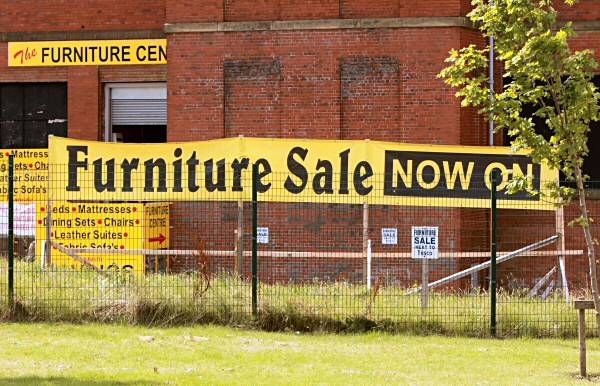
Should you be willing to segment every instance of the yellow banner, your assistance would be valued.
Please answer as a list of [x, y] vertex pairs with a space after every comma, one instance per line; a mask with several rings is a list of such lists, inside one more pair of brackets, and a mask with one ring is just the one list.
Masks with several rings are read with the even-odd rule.
[[79, 41], [46, 41], [24, 42], [8, 42], [8, 64], [13, 67], [46, 66], [106, 65], [157, 64], [166, 64], [167, 39], [144, 39], [142, 40], [101, 40]]
[[534, 189], [544, 192], [546, 183], [558, 181], [558, 172], [533, 163], [526, 153], [513, 154], [508, 147], [480, 147], [429, 145], [413, 145], [372, 141], [340, 141], [293, 139], [231, 138], [201, 142], [150, 144], [122, 144], [93, 142], [51, 137], [49, 146], [51, 167], [50, 198], [54, 200], [92, 200], [147, 201], [226, 200], [251, 199], [252, 164], [256, 164], [258, 172], [256, 183], [260, 201], [340, 203], [362, 203], [415, 206], [439, 206], [481, 208], [489, 207], [492, 171], [501, 173], [498, 196], [500, 208], [533, 209], [554, 209], [548, 199], [522, 192], [511, 195], [506, 194], [505, 189], [513, 174], [527, 175], [532, 179]]
[[[105, 203], [72, 203], [64, 202], [53, 202], [49, 209], [45, 203], [37, 204], [36, 256], [43, 256], [47, 229], [51, 232], [52, 241], [70, 249], [88, 249], [117, 250], [123, 253], [80, 253], [77, 255], [100, 269], [129, 270], [141, 274], [145, 272], [145, 255], [152, 255], [151, 250], [169, 248], [169, 203], [152, 203], [148, 204], [132, 203], [123, 204]], [[63, 267], [77, 268], [81, 266], [80, 262], [54, 248], [51, 253], [52, 264]], [[51, 210], [51, 224], [48, 224], [48, 214]]]
[[48, 149], [0, 149], [0, 201], [8, 201], [8, 158], [11, 153], [14, 158], [14, 199], [18, 202], [22, 202], [43, 201], [47, 199], [48, 179]]

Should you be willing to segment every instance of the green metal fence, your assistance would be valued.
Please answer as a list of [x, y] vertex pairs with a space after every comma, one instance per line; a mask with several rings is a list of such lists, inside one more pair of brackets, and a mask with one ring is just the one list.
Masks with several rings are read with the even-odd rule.
[[[443, 197], [406, 198], [399, 195], [386, 198], [389, 202], [370, 204], [352, 195], [333, 204], [328, 199], [326, 181], [321, 200], [291, 201], [283, 186], [289, 175], [270, 174], [271, 188], [266, 190], [257, 166], [249, 177], [239, 181], [240, 187], [252, 192], [247, 200], [223, 191], [220, 202], [194, 198], [154, 203], [135, 200], [115, 202], [73, 201], [64, 191], [28, 204], [10, 202], [6, 207], [6, 251], [0, 265], [0, 301], [3, 318], [19, 320], [110, 321], [156, 324], [203, 323], [253, 324], [265, 329], [352, 331], [377, 330], [400, 332], [512, 336], [576, 336], [577, 317], [572, 300], [589, 296], [585, 250], [580, 229], [566, 225], [578, 214], [574, 206], [549, 211], [541, 201], [539, 209], [497, 209], [497, 201], [510, 199], [503, 190], [495, 191], [500, 178], [492, 178], [491, 186], [470, 186], [464, 207], [445, 207]], [[65, 165], [51, 165], [49, 178], [68, 179]], [[25, 178], [23, 170], [14, 170], [11, 162], [8, 192], [13, 192], [12, 181]], [[473, 208], [468, 205], [469, 196], [475, 201], [488, 196], [488, 208]], [[415, 258], [418, 250], [437, 255], [435, 259]], [[376, 190], [386, 176], [373, 175], [372, 188]], [[592, 218], [600, 207], [591, 202]], [[597, 333], [590, 314], [590, 333]]]

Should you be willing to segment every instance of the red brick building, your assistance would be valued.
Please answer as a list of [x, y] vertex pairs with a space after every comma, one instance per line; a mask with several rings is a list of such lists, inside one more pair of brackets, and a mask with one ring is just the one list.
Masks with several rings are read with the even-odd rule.
[[[316, 138], [321, 139], [364, 139], [437, 144], [483, 145], [490, 143], [486, 122], [472, 110], [462, 109], [452, 90], [436, 78], [450, 49], [485, 42], [466, 17], [470, 7], [468, 0], [302, 0], [109, 0], [65, 2], [60, 0], [32, 1], [17, 0], [0, 2], [0, 103], [2, 107], [0, 147], [43, 147], [45, 134], [58, 134], [81, 139], [139, 141], [187, 141], [239, 136]], [[20, 67], [8, 67], [8, 42], [86, 40], [141, 39], [167, 39], [169, 63], [160, 65]], [[571, 9], [559, 4], [561, 20], [573, 20], [579, 34], [573, 41], [573, 48], [593, 48], [600, 61], [600, 4], [592, 0], [585, 0]], [[487, 221], [484, 211], [450, 210], [440, 216], [465, 224], [466, 234]], [[158, 113], [154, 115], [119, 115], [120, 100], [136, 100]], [[526, 244], [532, 223], [507, 216], [508, 230]], [[462, 251], [481, 249], [487, 242], [485, 237], [470, 237], [464, 234], [456, 239]], [[568, 230], [570, 249], [583, 249], [578, 229]], [[534, 217], [543, 225], [553, 229], [554, 216], [546, 213]], [[21, 95], [24, 102], [15, 112], [4, 106]], [[586, 262], [583, 257], [570, 260], [569, 266], [580, 271]], [[503, 136], [497, 134], [495, 144], [502, 144]], [[595, 212], [600, 212], [600, 204], [591, 203]], [[573, 218], [574, 209], [567, 210], [567, 218]], [[49, 109], [35, 109], [40, 105], [50, 105]], [[510, 250], [518, 243], [508, 240]]]

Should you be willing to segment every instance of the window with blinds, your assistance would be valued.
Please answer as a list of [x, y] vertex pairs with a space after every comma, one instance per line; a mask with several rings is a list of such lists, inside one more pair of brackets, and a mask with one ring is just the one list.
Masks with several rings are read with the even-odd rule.
[[111, 89], [110, 107], [111, 121], [112, 126], [125, 125], [167, 125], [167, 107], [166, 86], [157, 86], [155, 87], [116, 87]]

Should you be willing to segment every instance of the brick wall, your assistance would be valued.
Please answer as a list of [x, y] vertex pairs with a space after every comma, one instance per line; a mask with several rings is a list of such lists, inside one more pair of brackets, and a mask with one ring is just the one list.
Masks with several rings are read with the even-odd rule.
[[69, 137], [89, 140], [100, 140], [99, 133], [100, 86], [98, 80], [98, 66], [69, 67], [68, 90], [68, 133]]
[[[487, 121], [485, 117], [477, 113], [477, 108], [461, 108], [459, 98], [454, 98], [456, 104], [456, 108], [460, 109], [461, 129], [461, 134], [460, 143], [464, 145], [484, 145], [489, 143], [489, 131], [487, 127]], [[487, 46], [487, 42], [477, 31], [465, 29], [460, 33], [460, 47], [465, 47], [471, 44], [476, 44], [481, 47]], [[501, 83], [501, 73], [496, 70], [496, 78], [499, 87]]]
[[241, 135], [254, 136], [258, 133], [265, 137], [282, 137], [281, 112], [282, 108], [280, 95], [281, 91], [281, 63], [278, 59], [262, 58], [253, 59], [231, 60], [225, 60], [224, 65], [224, 133], [226, 137]]
[[53, 0], [34, 1], [18, 0], [0, 2], [0, 32], [62, 31], [83, 30], [115, 30], [138, 29], [162, 29], [165, 19], [165, 0], [130, 0], [126, 1], [112, 0], [79, 0], [75, 1]]
[[[171, 141], [199, 140], [241, 135], [254, 136], [348, 139], [367, 138], [401, 142], [480, 145], [488, 142], [486, 122], [472, 109], [462, 109], [452, 90], [436, 77], [450, 48], [485, 42], [477, 32], [464, 28], [426, 28], [268, 31], [169, 34], [169, 66], [152, 66], [18, 69], [6, 67], [6, 42], [0, 42], [0, 82], [69, 81], [69, 134], [76, 138], [97, 139], [101, 137], [104, 82], [168, 81], [168, 134]], [[3, 32], [162, 30], [164, 23], [393, 17], [440, 17], [465, 15], [470, 7], [468, 0], [378, 0], [198, 0], [71, 1], [49, 0], [41, 2], [14, 0], [0, 3], [0, 23]], [[173, 244], [192, 249], [202, 236], [218, 248], [229, 249], [232, 245], [236, 206], [227, 204], [204, 204], [200, 207], [179, 204], [174, 206]], [[487, 212], [483, 210], [450, 210], [432, 210], [430, 215], [449, 232], [443, 237], [456, 251], [474, 251], [487, 249]], [[327, 241], [330, 248], [339, 248], [345, 241], [338, 238], [347, 235], [351, 248], [360, 249], [360, 235], [311, 233], [319, 222], [322, 230], [334, 226], [337, 219], [332, 208], [319, 215], [305, 218], [300, 210], [297, 217], [290, 219], [285, 205], [272, 212], [279, 215], [272, 226], [280, 227], [291, 222], [303, 235], [304, 244], [285, 246], [301, 249], [317, 241]], [[355, 279], [363, 267], [355, 261], [335, 260], [323, 261], [319, 272], [306, 260], [264, 260], [282, 280], [287, 274], [302, 281], [317, 275]], [[520, 219], [513, 216], [504, 217], [503, 248], [513, 248], [539, 239], [553, 228], [553, 214], [523, 212]], [[419, 267], [413, 262], [381, 260], [374, 270], [405, 283], [415, 280]], [[547, 271], [549, 259], [516, 260], [505, 267], [505, 282], [517, 271], [532, 280]], [[557, 3], [563, 19], [596, 20], [600, 17], [600, 8], [595, 0], [584, 0], [571, 10]], [[573, 48], [594, 48], [600, 53], [600, 32], [586, 32], [573, 39]], [[417, 217], [406, 216], [406, 212], [389, 214], [382, 209], [373, 218], [371, 233], [376, 237], [379, 229], [392, 215], [413, 223]], [[577, 257], [568, 260], [568, 272], [576, 273], [572, 280], [585, 285], [585, 259]], [[576, 230], [569, 230], [569, 248], [582, 249], [582, 240]], [[456, 269], [466, 267], [482, 259], [448, 261]], [[361, 224], [360, 212], [351, 212], [345, 224]], [[443, 266], [433, 266], [432, 279], [444, 274]], [[214, 263], [232, 266], [232, 259], [224, 258]], [[600, 214], [600, 201], [591, 204]], [[201, 226], [200, 233], [189, 225]]]
[[393, 137], [398, 129], [397, 124], [399, 120], [400, 106], [400, 66], [399, 61], [391, 57], [379, 57], [360, 56], [340, 58], [340, 82], [341, 94], [340, 137], [350, 139], [364, 139], [366, 133], [377, 132], [377, 136], [388, 137]]
[[459, 16], [466, 14], [470, 8], [470, 2], [466, 0], [438, 0], [430, 1], [408, 0], [380, 0], [376, 1], [366, 0], [214, 0], [192, 1], [166, 0], [166, 22], [204, 22], [227, 21], [295, 20], [312, 19], [343, 19], [366, 18]]
[[223, 0], [165, 0], [166, 14], [166, 21], [170, 23], [193, 22], [216, 22], [223, 21]]
[[[356, 139], [361, 138], [422, 143], [461, 143], [461, 111], [453, 92], [435, 77], [441, 69], [449, 47], [459, 45], [461, 29], [444, 28], [422, 29], [259, 32], [169, 35], [169, 140], [206, 139], [237, 135]], [[481, 140], [482, 133], [470, 131], [481, 122], [472, 114], [463, 117], [471, 123], [464, 128], [473, 143]]]
[[[471, 8], [469, 0], [440, 0], [430, 1], [406, 0], [380, 0], [375, 2], [370, 0], [219, 0], [203, 0], [199, 1], [183, 0], [166, 0], [166, 21], [171, 22], [203, 22], [226, 21], [322, 19], [347, 18], [400, 17], [421, 17], [454, 16], [466, 15]], [[572, 7], [566, 6], [563, 1], [556, 1], [554, 6], [559, 11], [561, 19], [578, 20], [596, 20], [600, 15], [596, 0], [584, 0]], [[23, 8], [22, 1], [18, 1], [21, 5], [12, 5], [16, 8]]]
[[334, 19], [340, 17], [340, 0], [280, 0], [280, 16], [282, 20], [318, 19]]
[[582, 0], [573, 6], [569, 6], [565, 4], [564, 0], [560, 1], [555, 1], [553, 6], [559, 12], [559, 19], [566, 20], [598, 20], [600, 17], [600, 8], [596, 0]]
[[[315, 280], [361, 282], [364, 274], [364, 259], [360, 257], [363, 250], [363, 205], [359, 203], [350, 204], [282, 203], [260, 202], [258, 211], [259, 227], [269, 227], [269, 244], [260, 244], [260, 279], [264, 282], [311, 282]], [[369, 209], [368, 238], [372, 240], [372, 253], [411, 253], [411, 226], [440, 226], [440, 249], [446, 252], [462, 251], [463, 230], [456, 218], [460, 216], [461, 210], [449, 208], [407, 207], [371, 205]], [[171, 236], [171, 247], [178, 249], [196, 249], [204, 241], [207, 250], [233, 251], [235, 244], [235, 231], [238, 221], [237, 203], [195, 202], [172, 203]], [[409, 287], [419, 282], [421, 273], [421, 262], [405, 257], [374, 257], [372, 267], [372, 278], [383, 283]], [[436, 280], [462, 269], [464, 261], [455, 258], [448, 258], [430, 263], [430, 280]], [[233, 271], [235, 257], [232, 252], [229, 256], [213, 257], [209, 258], [211, 271]], [[244, 251], [251, 251], [251, 207], [248, 201], [244, 209]], [[398, 245], [382, 245], [381, 228], [398, 228]], [[187, 257], [180, 257], [174, 260], [174, 270], [195, 269], [197, 260]], [[269, 252], [308, 252], [304, 257], [268, 256]], [[245, 256], [244, 276], [250, 276], [250, 256]], [[461, 283], [456, 281], [450, 287], [457, 288]], [[268, 192], [272, 197], [283, 192]]]
[[[315, 280], [363, 282], [364, 261], [360, 256], [363, 250], [362, 238], [363, 208], [361, 204], [318, 204], [314, 203], [294, 204], [260, 202], [259, 207], [259, 226], [269, 228], [269, 244], [259, 246], [260, 278], [262, 282], [311, 282]], [[439, 248], [444, 252], [489, 252], [489, 210], [422, 207], [373, 206], [369, 208], [368, 238], [372, 240], [373, 253], [411, 253], [410, 226], [438, 226], [440, 230]], [[171, 247], [177, 249], [197, 249], [201, 241], [205, 242], [207, 250], [234, 251], [238, 212], [236, 203], [192, 202], [173, 204], [171, 224], [175, 229], [171, 234]], [[539, 211], [500, 210], [498, 214], [498, 251], [502, 253], [516, 250], [556, 234], [555, 211]], [[528, 290], [553, 267], [558, 267], [557, 254], [550, 254], [533, 257], [520, 256], [498, 265], [498, 283], [502, 288]], [[566, 250], [582, 250], [583, 254], [566, 256], [566, 273], [570, 289], [576, 295], [582, 295], [582, 291], [589, 288], [587, 255], [581, 228], [566, 225], [579, 215], [577, 205], [571, 205], [565, 209]], [[373, 257], [372, 280], [408, 287], [420, 284], [421, 262], [407, 257], [380, 257]], [[490, 259], [488, 255], [477, 257], [447, 257], [430, 263], [430, 281], [437, 280]], [[233, 253], [209, 259], [212, 272], [233, 271], [235, 258]], [[251, 251], [251, 204], [246, 202], [244, 212], [244, 251]], [[398, 228], [398, 245], [381, 245], [381, 228]], [[180, 257], [174, 261], [174, 270], [195, 269], [194, 258]], [[469, 289], [475, 284], [469, 275], [442, 288]], [[476, 275], [479, 288], [486, 290], [489, 283], [488, 270], [482, 270]], [[309, 252], [305, 257], [268, 256], [268, 252]], [[596, 219], [600, 214], [600, 200], [589, 200], [590, 215]], [[247, 278], [250, 274], [250, 257], [246, 255], [243, 273]], [[600, 226], [593, 225], [593, 236], [600, 239]], [[536, 251], [556, 251], [556, 243]], [[559, 286], [559, 276], [554, 274], [555, 286]]]

